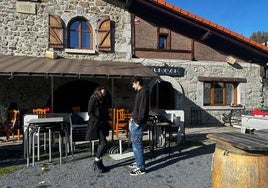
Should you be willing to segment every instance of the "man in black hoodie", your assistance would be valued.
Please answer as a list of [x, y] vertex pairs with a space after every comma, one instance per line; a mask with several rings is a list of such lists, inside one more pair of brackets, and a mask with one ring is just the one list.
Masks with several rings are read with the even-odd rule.
[[135, 99], [134, 110], [133, 108], [132, 117], [130, 130], [131, 136], [132, 146], [134, 154], [135, 162], [130, 165], [131, 170], [130, 175], [134, 176], [139, 175], [145, 174], [146, 173], [143, 147], [143, 132], [146, 126], [146, 123], [148, 118], [149, 110], [149, 92], [147, 88], [143, 86], [143, 81], [141, 77], [134, 77], [132, 81], [132, 86], [137, 92]]

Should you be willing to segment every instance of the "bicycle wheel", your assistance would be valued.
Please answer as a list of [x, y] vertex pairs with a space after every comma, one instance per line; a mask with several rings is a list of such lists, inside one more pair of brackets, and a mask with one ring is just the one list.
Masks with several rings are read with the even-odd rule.
[[231, 110], [230, 123], [231, 126], [236, 127], [241, 127], [241, 119], [242, 121], [241, 117], [242, 113], [241, 110]]
[[165, 139], [163, 134], [161, 134], [160, 136], [159, 134], [157, 145], [157, 147], [161, 147], [165, 146]]
[[226, 113], [225, 112], [222, 116], [223, 126], [225, 126], [225, 124], [230, 122], [230, 115]]

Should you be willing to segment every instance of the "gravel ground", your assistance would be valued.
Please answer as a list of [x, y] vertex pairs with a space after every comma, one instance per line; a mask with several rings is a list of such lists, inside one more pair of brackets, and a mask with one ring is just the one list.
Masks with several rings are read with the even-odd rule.
[[[109, 172], [101, 174], [96, 173], [92, 167], [94, 157], [90, 157], [90, 152], [81, 148], [80, 152], [75, 153], [72, 160], [69, 156], [60, 166], [58, 158], [53, 158], [53, 163], [47, 163], [47, 159], [45, 159], [35, 165], [27, 168], [25, 159], [17, 156], [15, 159], [6, 159], [2, 157], [0, 164], [0, 168], [10, 165], [10, 162], [21, 167], [20, 169], [6, 175], [0, 176], [0, 187], [28, 187], [73, 187], [109, 187], [116, 188], [131, 187], [135, 188], [146, 187], [151, 188], [159, 187], [163, 188], [167, 187], [197, 188], [207, 188], [211, 187], [211, 168], [212, 156], [214, 151], [215, 145], [212, 141], [206, 139], [205, 136], [211, 129], [199, 131], [193, 128], [193, 133], [186, 135], [186, 142], [180, 145], [171, 147], [171, 153], [169, 157], [167, 150], [163, 149], [156, 150], [153, 158], [151, 151], [146, 151], [146, 168], [147, 174], [134, 177], [129, 175], [129, 168], [126, 166], [131, 163], [133, 159], [129, 158], [118, 160], [114, 160], [107, 154], [104, 158], [104, 164], [110, 168]], [[3, 155], [3, 147], [0, 146], [0, 151]], [[46, 170], [41, 170], [44, 165]], [[217, 132], [221, 131], [219, 128]]]

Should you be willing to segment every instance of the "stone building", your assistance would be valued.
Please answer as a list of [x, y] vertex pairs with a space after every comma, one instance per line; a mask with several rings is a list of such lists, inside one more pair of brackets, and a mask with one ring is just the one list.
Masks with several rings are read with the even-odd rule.
[[[58, 67], [54, 65], [62, 73], [56, 75], [49, 72], [38, 72], [41, 66], [32, 68], [30, 72], [23, 71], [25, 67], [20, 67], [20, 61], [15, 57], [38, 57], [37, 62], [47, 64], [46, 56], [55, 59], [50, 61], [64, 61], [75, 64], [79, 60], [84, 60], [78, 66], [93, 66], [92, 62], [110, 62], [111, 67], [107, 66], [107, 70], [111, 69], [113, 63], [117, 62], [133, 64], [140, 63], [159, 75], [160, 77], [145, 79], [151, 91], [151, 108], [178, 109], [184, 110], [186, 123], [191, 123], [191, 109], [196, 108], [201, 110], [202, 124], [213, 123], [220, 123], [222, 114], [234, 108], [242, 108], [251, 109], [263, 105], [267, 105], [266, 96], [267, 91], [264, 81], [264, 62], [253, 63], [244, 60], [243, 53], [234, 58], [228, 54], [219, 52], [220, 47], [214, 48], [188, 36], [183, 35], [170, 28], [158, 26], [154, 23], [146, 21], [141, 15], [135, 16], [128, 11], [124, 1], [98, 0], [64, 0], [58, 1], [38, 0], [34, 1], [4, 0], [0, 2], [0, 57], [0, 103], [6, 106], [11, 102], [17, 102], [20, 108], [29, 111], [32, 107], [52, 106], [55, 112], [70, 112], [72, 106], [80, 106], [82, 111], [87, 111], [87, 100], [97, 85], [103, 85], [107, 87], [112, 97], [111, 106], [125, 106], [132, 109], [134, 93], [129, 83], [133, 75], [123, 76], [126, 69], [122, 69], [121, 75], [108, 75], [101, 77], [91, 74], [83, 77], [83, 74], [66, 74], [67, 67], [63, 67], [57, 62]], [[1, 67], [6, 57], [10, 57], [10, 64]], [[157, 1], [154, 3], [163, 5], [163, 1]], [[15, 66], [14, 71], [8, 71]], [[235, 49], [229, 48], [230, 53]], [[32, 61], [31, 68], [35, 65]], [[131, 67], [127, 70], [131, 72]]]

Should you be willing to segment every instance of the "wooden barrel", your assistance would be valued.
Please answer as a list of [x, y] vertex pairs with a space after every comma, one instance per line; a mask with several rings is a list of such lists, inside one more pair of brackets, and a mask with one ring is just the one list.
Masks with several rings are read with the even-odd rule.
[[212, 166], [212, 188], [243, 188], [245, 187], [250, 188], [268, 188], [268, 154], [260, 154], [249, 153], [237, 148], [233, 147], [229, 145], [223, 145], [217, 144], [215, 150], [213, 157]]

